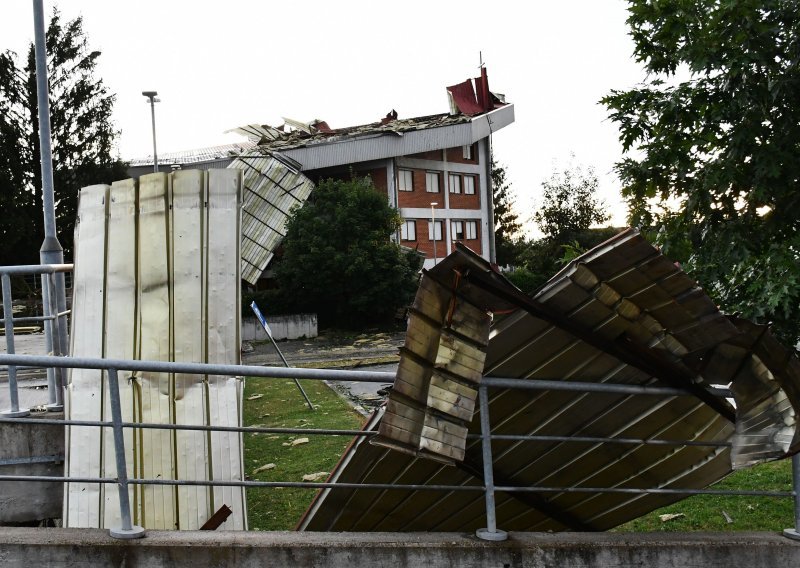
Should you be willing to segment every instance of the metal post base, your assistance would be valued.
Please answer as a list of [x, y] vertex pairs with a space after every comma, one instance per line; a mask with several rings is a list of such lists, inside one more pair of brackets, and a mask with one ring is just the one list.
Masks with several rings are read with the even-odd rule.
[[127, 540], [134, 539], [143, 538], [145, 535], [145, 529], [139, 526], [134, 525], [131, 529], [115, 528], [108, 529], [110, 536], [114, 538]]
[[30, 410], [22, 408], [16, 411], [8, 410], [0, 411], [0, 416], [8, 418], [16, 418], [25, 417], [30, 415]]
[[45, 407], [46, 411], [51, 412], [61, 412], [65, 409], [64, 408], [63, 404], [54, 403], [45, 405]]
[[494, 531], [489, 531], [489, 529], [481, 528], [476, 531], [476, 536], [480, 539], [490, 541], [504, 541], [508, 539], [508, 535], [506, 531], [504, 531], [497, 529]]
[[791, 539], [800, 541], [800, 531], [799, 533], [797, 529], [784, 529], [783, 534], [786, 537]]

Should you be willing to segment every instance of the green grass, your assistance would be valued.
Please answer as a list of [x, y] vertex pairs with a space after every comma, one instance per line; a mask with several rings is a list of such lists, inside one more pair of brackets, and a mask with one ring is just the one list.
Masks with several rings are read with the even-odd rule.
[[[250, 426], [298, 428], [360, 429], [363, 419], [347, 403], [321, 381], [300, 381], [316, 409], [309, 410], [294, 382], [290, 380], [282, 380], [248, 378], [245, 385], [244, 425]], [[346, 436], [267, 434], [244, 434], [245, 472], [249, 479], [260, 481], [302, 481], [302, 475], [319, 472], [330, 472], [352, 437]], [[315, 495], [316, 490], [291, 488], [251, 488], [247, 488], [249, 530], [292, 530]], [[255, 469], [270, 462], [276, 464], [274, 469], [254, 474]], [[309, 443], [293, 446], [288, 445], [294, 438], [308, 437]], [[256, 394], [263, 394], [255, 400], [246, 400]]]
[[[793, 526], [793, 504], [790, 498], [701, 495], [688, 498], [615, 528], [618, 532], [699, 531], [778, 531]], [[358, 429], [364, 420], [346, 402], [320, 381], [300, 381], [317, 409], [309, 411], [293, 380], [247, 379], [245, 391], [244, 419], [247, 426]], [[268, 481], [301, 481], [304, 474], [331, 471], [350, 440], [349, 436], [247, 434], [245, 438], [245, 469], [249, 479]], [[286, 488], [247, 488], [249, 526], [251, 530], [292, 530], [315, 494], [317, 490]], [[736, 472], [712, 487], [716, 489], [729, 489], [790, 491], [791, 485], [791, 460], [783, 460]], [[309, 443], [292, 447], [282, 445], [298, 437], [309, 437]], [[255, 468], [273, 462], [275, 469], [253, 474]], [[663, 514], [682, 514], [684, 516], [663, 522], [658, 517]], [[251, 401], [246, 398], [261, 393], [261, 398]], [[723, 511], [729, 516], [732, 522], [728, 523]]]
[[[779, 531], [794, 526], [792, 497], [759, 497], [700, 495], [691, 497], [650, 513], [613, 529], [620, 532], [687, 531]], [[715, 485], [711, 489], [761, 490], [790, 491], [792, 474], [791, 460], [768, 463], [736, 472]], [[683, 514], [684, 516], [663, 522], [658, 516], [665, 514]], [[728, 514], [732, 522], [728, 522], [723, 512]]]

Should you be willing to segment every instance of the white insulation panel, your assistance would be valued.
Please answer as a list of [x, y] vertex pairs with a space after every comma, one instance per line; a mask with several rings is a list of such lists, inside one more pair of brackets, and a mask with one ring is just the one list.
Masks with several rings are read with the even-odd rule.
[[[106, 186], [90, 186], [81, 191], [75, 241], [76, 245], [71, 355], [75, 356], [150, 360], [239, 364], [241, 199], [242, 175], [237, 169], [152, 174]], [[119, 371], [119, 381], [123, 421], [164, 424], [240, 426], [243, 383], [239, 377]], [[130, 478], [243, 481], [242, 437], [239, 433], [148, 429], [126, 429], [124, 438], [128, 474]], [[133, 523], [149, 529], [198, 530], [224, 503], [234, 511], [221, 528], [225, 530], [246, 529], [246, 505], [243, 487], [142, 485], [130, 489]], [[66, 470], [70, 476], [117, 477], [112, 430], [75, 427], [67, 429]], [[65, 493], [65, 525], [71, 527], [120, 527], [118, 488], [112, 484], [70, 484]], [[70, 419], [110, 420], [106, 375], [98, 371], [74, 370], [70, 376], [67, 406]]]

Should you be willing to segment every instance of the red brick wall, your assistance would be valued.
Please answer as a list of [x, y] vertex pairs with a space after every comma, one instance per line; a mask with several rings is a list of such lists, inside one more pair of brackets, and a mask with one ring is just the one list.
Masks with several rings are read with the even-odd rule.
[[358, 172], [359, 175], [368, 175], [372, 180], [374, 186], [382, 194], [388, 198], [388, 187], [387, 172], [386, 168], [378, 168], [374, 169]]
[[427, 192], [426, 187], [426, 170], [420, 169], [413, 169], [413, 191], [398, 191], [398, 207], [429, 207], [432, 202], [438, 203], [437, 208], [444, 208], [444, 177], [440, 171], [439, 176], [439, 185], [440, 191], [436, 193]]
[[433, 150], [416, 154], [412, 154], [407, 156], [408, 158], [412, 158], [428, 160], [441, 161], [443, 160], [443, 150]]
[[[468, 221], [476, 221], [476, 239], [466, 239], [459, 241], [454, 240], [451, 244], [451, 251], [455, 251], [455, 243], [460, 242], [479, 255], [482, 254], [481, 227], [481, 220], [466, 219], [451, 219], [457, 221], [461, 221], [465, 223]], [[465, 235], [466, 233], [466, 226], [465, 228]]]
[[[421, 252], [425, 254], [426, 258], [433, 258], [433, 242], [428, 238], [430, 219], [403, 219], [416, 221], [416, 241], [409, 241], [401, 240], [399, 244], [412, 248], [416, 248]], [[437, 257], [440, 259], [446, 256], [446, 241], [449, 224], [446, 220], [442, 220], [442, 240], [436, 240]], [[467, 242], [472, 243], [472, 241]]]
[[473, 158], [468, 160], [463, 158], [463, 149], [461, 146], [453, 148], [448, 148], [446, 151], [447, 161], [454, 163], [475, 164], [479, 163], [478, 159], [477, 144], [472, 144], [472, 154]]
[[480, 210], [480, 197], [477, 193], [474, 195], [454, 194], [450, 193], [449, 196], [450, 209], [467, 209]]

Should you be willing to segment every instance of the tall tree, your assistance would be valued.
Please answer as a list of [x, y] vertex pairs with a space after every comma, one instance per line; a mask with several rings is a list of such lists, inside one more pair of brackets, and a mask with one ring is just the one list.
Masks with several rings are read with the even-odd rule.
[[627, 156], [616, 165], [635, 222], [649, 229], [667, 253], [676, 258], [725, 308], [765, 322], [772, 321], [778, 334], [793, 344], [800, 340], [800, 109], [800, 9], [796, 2], [784, 0], [678, 1], [629, 0], [629, 24], [637, 58], [648, 75], [644, 83], [628, 91], [612, 91], [603, 101], [620, 130], [620, 139]]
[[609, 238], [616, 232], [613, 228], [591, 228], [610, 220], [604, 204], [596, 195], [599, 183], [594, 169], [575, 166], [553, 172], [548, 180], [542, 181], [543, 197], [541, 205], [534, 214], [533, 218], [544, 236], [528, 243], [520, 254], [522, 267], [510, 276], [511, 280], [525, 292], [531, 293], [547, 281], [571, 258]]
[[[70, 258], [79, 189], [83, 186], [126, 178], [126, 166], [113, 154], [117, 133], [110, 119], [115, 98], [95, 75], [99, 51], [90, 51], [80, 17], [63, 24], [59, 11], [54, 10], [46, 32], [46, 48], [48, 62], [55, 199], [58, 236], [65, 250], [65, 258]], [[30, 44], [25, 66], [20, 68], [15, 52], [0, 53], [0, 200], [4, 213], [0, 221], [0, 264], [38, 263], [38, 252], [43, 236], [38, 110], [34, 48]]]
[[284, 295], [292, 295], [296, 309], [316, 311], [323, 325], [358, 326], [390, 319], [397, 311], [410, 303], [416, 290], [417, 279], [422, 260], [414, 251], [406, 251], [389, 239], [400, 227], [400, 215], [375, 188], [368, 177], [349, 180], [324, 180], [315, 189], [310, 199], [300, 208], [295, 210], [287, 225], [282, 257], [275, 270], [277, 280]]
[[552, 173], [550, 178], [542, 183], [543, 193], [543, 204], [534, 214], [534, 220], [546, 238], [565, 244], [594, 225], [605, 223], [610, 218], [602, 201], [596, 196], [599, 184], [597, 176], [591, 167], [585, 170], [579, 166]]
[[491, 166], [491, 176], [493, 199], [493, 216], [495, 231], [495, 243], [496, 261], [499, 266], [515, 265], [520, 251], [521, 227], [517, 214], [514, 208], [514, 201], [511, 191], [510, 183], [506, 179], [505, 167], [496, 162], [492, 155]]

